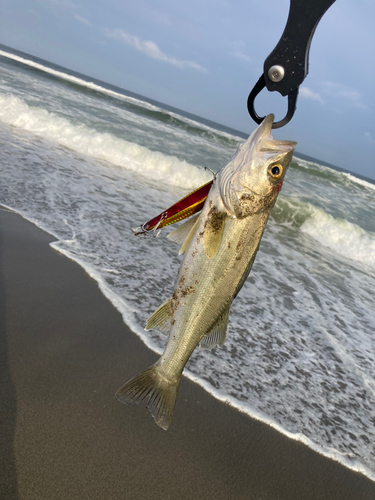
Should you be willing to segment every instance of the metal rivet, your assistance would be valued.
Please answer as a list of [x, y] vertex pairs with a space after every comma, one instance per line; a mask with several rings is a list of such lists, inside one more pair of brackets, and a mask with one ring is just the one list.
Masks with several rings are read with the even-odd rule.
[[269, 79], [274, 82], [280, 82], [284, 77], [285, 72], [283, 67], [279, 65], [274, 65], [269, 69], [268, 74]]

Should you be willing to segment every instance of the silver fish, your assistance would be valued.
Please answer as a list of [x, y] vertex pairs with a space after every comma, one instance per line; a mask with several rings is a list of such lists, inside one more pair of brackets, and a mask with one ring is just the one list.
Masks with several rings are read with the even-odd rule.
[[292, 156], [296, 143], [291, 141], [273, 140], [271, 133], [274, 116], [269, 114], [261, 124], [238, 149], [233, 158], [217, 175], [201, 213], [191, 218], [167, 237], [172, 240], [183, 243], [179, 253], [184, 253], [172, 296], [154, 312], [147, 322], [146, 329], [169, 330], [169, 339], [163, 354], [155, 364], [120, 388], [115, 397], [125, 404], [137, 404], [147, 399], [147, 407], [158, 425], [167, 431], [171, 421], [181, 376], [186, 363], [198, 344], [205, 349], [222, 346], [225, 340], [230, 308], [233, 300], [241, 289], [252, 267], [268, 217], [275, 203]]

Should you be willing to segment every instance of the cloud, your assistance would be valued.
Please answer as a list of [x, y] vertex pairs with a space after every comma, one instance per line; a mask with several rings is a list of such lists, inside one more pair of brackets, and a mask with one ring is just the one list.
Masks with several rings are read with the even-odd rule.
[[80, 14], [75, 14], [75, 19], [81, 23], [86, 25], [91, 26], [91, 22], [82, 16], [78, 15]]
[[375, 139], [370, 132], [365, 132], [364, 134], [366, 141], [372, 145], [375, 145]]
[[315, 101], [317, 101], [323, 104], [325, 103], [320, 94], [313, 91], [308, 87], [304, 86], [300, 88], [299, 92], [299, 96], [303, 98], [308, 99]]
[[339, 83], [331, 82], [332, 81], [327, 81], [323, 83], [322, 93], [323, 92], [328, 95], [333, 96], [340, 97], [344, 99], [352, 105], [360, 109], [366, 110], [370, 109], [364, 103], [361, 94], [353, 88], [347, 87]]
[[251, 62], [252, 60], [248, 55], [243, 52], [243, 50], [245, 47], [245, 43], [241, 41], [235, 41], [231, 42], [232, 49], [230, 52], [231, 55], [236, 58], [242, 60], [246, 62]]
[[180, 68], [190, 68], [204, 72], [208, 71], [196, 62], [183, 60], [172, 57], [162, 52], [156, 43], [150, 40], [144, 40], [136, 36], [130, 34], [121, 29], [115, 29], [113, 30], [104, 30], [107, 36], [116, 40], [122, 42], [144, 54], [151, 58], [159, 60]]
[[240, 59], [246, 62], [250, 62], [253, 60], [250, 57], [238, 50], [234, 52], [233, 51], [232, 56], [233, 56], [238, 59]]

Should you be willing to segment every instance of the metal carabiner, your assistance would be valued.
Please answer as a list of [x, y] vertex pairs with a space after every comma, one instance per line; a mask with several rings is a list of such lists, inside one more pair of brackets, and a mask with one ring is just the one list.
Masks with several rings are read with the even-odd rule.
[[[250, 115], [257, 124], [259, 124], [263, 121], [265, 117], [260, 117], [256, 112], [254, 106], [254, 102], [256, 97], [266, 85], [264, 74], [262, 74], [258, 81], [250, 93], [248, 99], [247, 104], [248, 110]], [[296, 90], [291, 91], [288, 97], [288, 108], [287, 113], [283, 119], [277, 122], [274, 122], [272, 126], [273, 129], [281, 128], [289, 122], [293, 116], [296, 109], [297, 98], [299, 89], [298, 86]]]
[[272, 128], [279, 128], [287, 124], [291, 119], [295, 111], [299, 87], [308, 74], [308, 59], [311, 41], [317, 25], [324, 14], [336, 0], [290, 0], [290, 10], [284, 31], [277, 45], [264, 62], [263, 73], [249, 95], [247, 103], [249, 114], [258, 124], [263, 120], [254, 110], [254, 99], [265, 86], [270, 91], [277, 91], [283, 96], [288, 96], [288, 108], [286, 116], [280, 121], [274, 123]]

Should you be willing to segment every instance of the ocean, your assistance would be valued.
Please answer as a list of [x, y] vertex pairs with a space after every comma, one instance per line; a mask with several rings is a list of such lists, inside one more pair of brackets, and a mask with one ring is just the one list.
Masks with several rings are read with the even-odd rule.
[[[142, 239], [133, 235], [131, 230], [159, 213], [195, 188], [211, 180], [212, 174], [205, 167], [217, 171], [224, 167], [246, 135], [116, 87], [0, 45], [0, 204], [15, 211], [55, 237], [53, 248], [77, 262], [97, 281], [102, 292], [122, 314], [124, 320], [151, 350], [161, 354], [167, 341], [163, 333], [143, 330], [147, 318], [171, 293], [180, 262], [177, 246], [165, 238], [170, 229], [163, 229], [158, 238]], [[183, 373], [218, 399], [272, 426], [292, 439], [299, 440], [318, 452], [370, 477], [375, 478], [375, 181], [296, 154], [288, 172], [282, 191], [268, 223], [251, 274], [232, 306], [225, 347], [211, 351], [195, 350]], [[282, 129], [276, 137], [297, 141]]]

